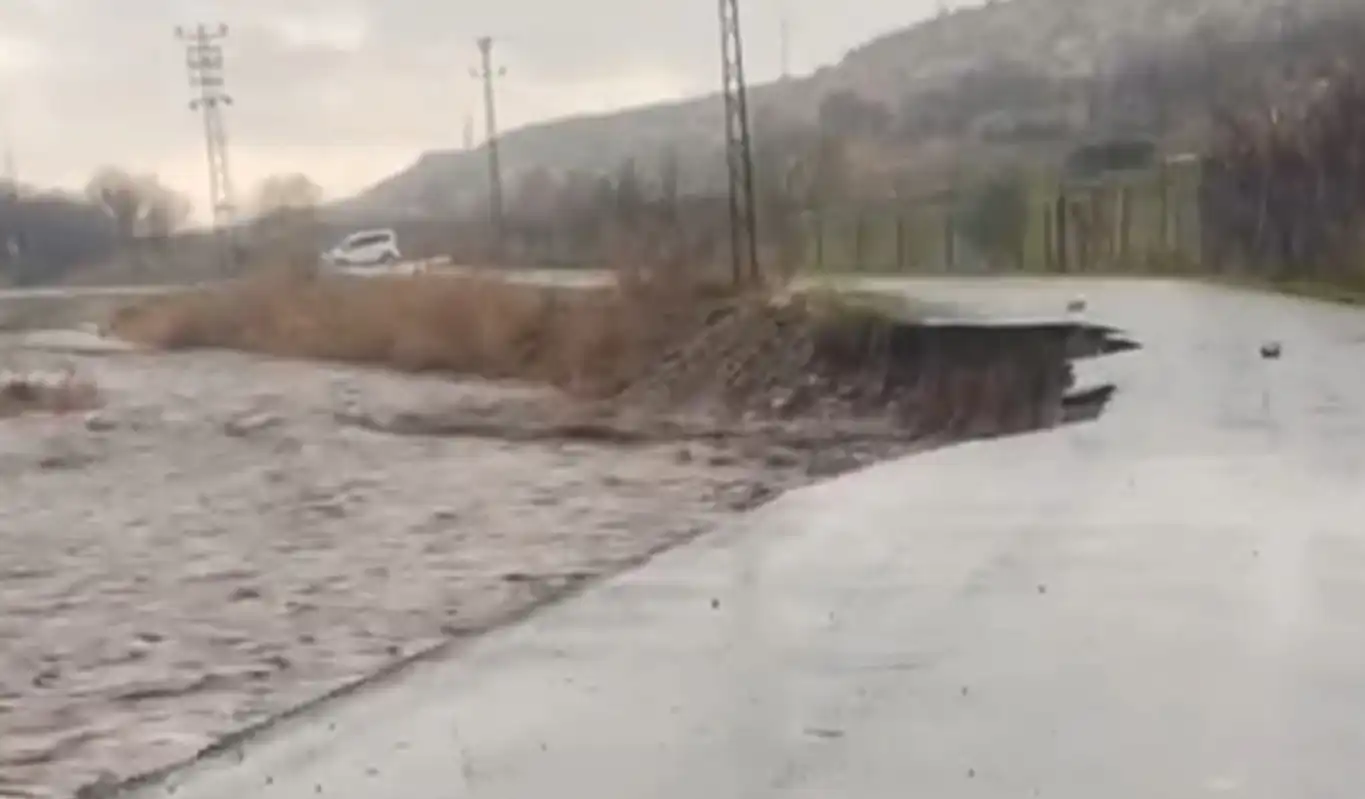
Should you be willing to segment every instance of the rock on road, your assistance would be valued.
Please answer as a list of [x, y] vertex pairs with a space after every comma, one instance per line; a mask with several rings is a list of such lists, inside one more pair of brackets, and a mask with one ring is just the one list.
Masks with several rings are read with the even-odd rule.
[[[1081, 293], [1091, 318], [1132, 331], [1144, 350], [1088, 365], [1121, 385], [1112, 409], [1095, 424], [939, 450], [788, 494], [728, 531], [699, 540], [520, 624], [482, 638], [460, 653], [279, 725], [142, 790], [159, 797], [172, 787], [185, 799], [537, 797], [1005, 797], [1348, 797], [1365, 781], [1365, 543], [1365, 479], [1365, 314], [1297, 300], [1162, 282], [916, 281], [908, 290], [920, 299], [962, 302], [997, 313], [1053, 313]], [[1283, 358], [1263, 361], [1257, 350], [1267, 338], [1283, 342]]]

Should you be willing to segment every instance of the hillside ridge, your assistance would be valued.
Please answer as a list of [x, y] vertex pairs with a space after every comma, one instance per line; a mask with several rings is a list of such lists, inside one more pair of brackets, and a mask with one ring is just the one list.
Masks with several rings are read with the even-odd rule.
[[[1321, 13], [1360, 8], [1349, 0], [994, 0], [975, 7], [957, 10], [878, 36], [850, 50], [839, 62], [821, 68], [809, 75], [751, 87], [751, 110], [756, 115], [811, 123], [821, 102], [837, 92], [851, 92], [883, 105], [897, 117], [914, 116], [935, 94], [940, 105], [976, 76], [1005, 70], [1034, 82], [1093, 80], [1120, 59], [1179, 45], [1195, 48], [1214, 39], [1225, 42], [1269, 36]], [[536, 123], [502, 134], [500, 148], [506, 185], [514, 187], [520, 175], [538, 167], [557, 172], [611, 173], [628, 158], [647, 167], [669, 151], [683, 163], [683, 174], [708, 187], [722, 175], [722, 107], [717, 93], [704, 96]], [[410, 166], [333, 208], [340, 214], [442, 215], [478, 203], [486, 188], [486, 153], [479, 149], [426, 151]], [[1075, 117], [1073, 108], [1054, 112]]]

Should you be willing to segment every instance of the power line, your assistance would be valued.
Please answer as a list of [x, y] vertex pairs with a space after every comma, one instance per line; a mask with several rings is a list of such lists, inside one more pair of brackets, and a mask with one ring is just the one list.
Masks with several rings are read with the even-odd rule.
[[752, 152], [739, 15], [737, 0], [719, 0], [719, 9], [721, 36], [722, 72], [731, 231], [732, 279], [737, 284], [759, 281]]
[[486, 124], [486, 145], [488, 160], [490, 217], [495, 237], [496, 255], [500, 258], [504, 253], [505, 236], [503, 190], [500, 164], [494, 90], [494, 79], [506, 75], [506, 67], [500, 67], [495, 71], [492, 64], [493, 37], [485, 36], [476, 40], [480, 55], [480, 67], [471, 70], [471, 75], [483, 82], [485, 120]]
[[230, 270], [235, 263], [232, 232], [236, 210], [228, 156], [228, 145], [223, 110], [234, 102], [225, 89], [223, 48], [220, 42], [228, 36], [228, 28], [223, 23], [211, 28], [200, 23], [191, 31], [178, 26], [175, 31], [177, 38], [185, 43], [186, 63], [190, 86], [199, 93], [189, 103], [189, 109], [202, 113], [208, 172], [209, 198], [221, 264], [225, 270]]

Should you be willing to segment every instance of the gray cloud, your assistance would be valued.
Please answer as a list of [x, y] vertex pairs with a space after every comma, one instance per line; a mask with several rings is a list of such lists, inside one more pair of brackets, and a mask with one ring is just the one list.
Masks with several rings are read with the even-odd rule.
[[[173, 185], [198, 186], [202, 144], [196, 119], [189, 111], [183, 52], [171, 33], [176, 25], [223, 19], [232, 26], [226, 50], [229, 87], [237, 102], [229, 117], [240, 183], [250, 184], [264, 171], [290, 166], [310, 173], [335, 193], [354, 190], [429, 148], [457, 145], [465, 115], [478, 110], [479, 87], [467, 72], [477, 59], [473, 38], [493, 34], [508, 75], [500, 84], [500, 116], [510, 126], [554, 115], [643, 102], [658, 94], [708, 90], [718, 80], [716, 10], [711, 0], [581, 0], [572, 4], [547, 0], [217, 0], [6, 0], [0, 7], [0, 114], [13, 139], [25, 178], [37, 182], [76, 183], [100, 164], [115, 163], [163, 173]], [[930, 0], [858, 0], [856, 9], [822, 0], [744, 0], [750, 73], [756, 78], [771, 77], [777, 69], [778, 9], [785, 4], [792, 19], [794, 65], [804, 70], [836, 58], [849, 46], [920, 17]]]

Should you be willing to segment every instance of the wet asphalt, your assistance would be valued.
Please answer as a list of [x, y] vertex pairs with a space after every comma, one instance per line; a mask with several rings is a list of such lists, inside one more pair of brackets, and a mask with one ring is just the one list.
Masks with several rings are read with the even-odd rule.
[[[885, 464], [783, 497], [735, 524], [460, 651], [283, 723], [136, 793], [207, 799], [325, 797], [503, 798], [1014, 797], [1113, 799], [1160, 797], [1355, 797], [1365, 782], [1365, 319], [1365, 313], [1292, 299], [1193, 285], [1138, 281], [1004, 281], [895, 283], [924, 301], [954, 303], [978, 313], [1019, 317], [1059, 315], [1071, 299], [1085, 297], [1084, 318], [1129, 331], [1143, 349], [1081, 364], [1082, 382], [1115, 382], [1119, 390], [1105, 415], [1091, 424], [954, 447]], [[1266, 341], [1280, 343], [1280, 359], [1260, 357]]]

